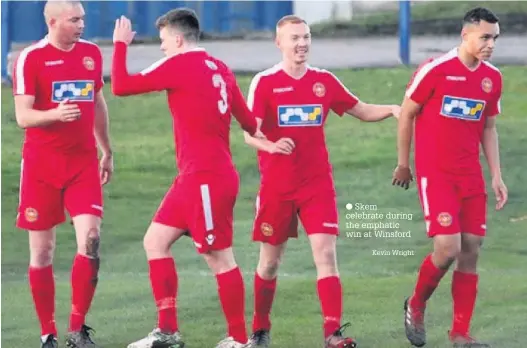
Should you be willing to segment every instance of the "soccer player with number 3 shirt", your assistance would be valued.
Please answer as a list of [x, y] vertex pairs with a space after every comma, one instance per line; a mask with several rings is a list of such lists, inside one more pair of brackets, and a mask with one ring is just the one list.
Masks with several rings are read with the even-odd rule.
[[[20, 199], [16, 224], [20, 228], [29, 231], [30, 262], [28, 272], [31, 293], [41, 328], [41, 348], [58, 348], [55, 314], [55, 286], [53, 259], [56, 243], [56, 227], [65, 221], [65, 210], [69, 213], [75, 230], [77, 246], [71, 273], [71, 310], [66, 345], [71, 348], [97, 348], [90, 336], [91, 328], [85, 325], [85, 320], [90, 308], [98, 282], [100, 233], [103, 210], [102, 185], [110, 180], [113, 170], [112, 152], [109, 138], [107, 105], [103, 93], [102, 56], [98, 46], [81, 38], [84, 28], [84, 10], [80, 1], [50, 1], [45, 4], [44, 15], [49, 30], [46, 37], [21, 51], [14, 65], [13, 82], [16, 119], [19, 126], [25, 129], [20, 182]], [[97, 144], [103, 156], [98, 160]]]
[[326, 348], [345, 348], [356, 347], [355, 339], [344, 336], [341, 324], [343, 305], [343, 293], [336, 261], [336, 243], [339, 227], [336, 195], [323, 127], [332, 109], [339, 117], [347, 113], [365, 122], [381, 121], [393, 115], [398, 116], [399, 105], [375, 105], [362, 102], [345, 87], [336, 76], [328, 71], [308, 66], [307, 61], [311, 44], [310, 28], [302, 18], [292, 15], [282, 18], [277, 24], [277, 35], [276, 42], [283, 56], [281, 63], [256, 75], [251, 82], [247, 101], [255, 116], [262, 119], [261, 128], [268, 140], [255, 138], [245, 133], [246, 142], [257, 149], [261, 183], [257, 199], [257, 208], [252, 240], [261, 242], [259, 260], [254, 281], [254, 306], [253, 331], [250, 341], [250, 347], [269, 347], [271, 323], [270, 314], [276, 288], [278, 267], [288, 240], [297, 236], [298, 217], [302, 222], [310, 241], [317, 272], [317, 287], [323, 318], [324, 344]]
[[424, 212], [428, 237], [433, 238], [433, 252], [425, 258], [420, 268], [417, 281], [412, 295], [405, 303], [405, 327], [408, 340], [415, 346], [421, 347], [426, 344], [424, 317], [426, 303], [451, 265], [455, 262], [451, 288], [453, 303], [453, 319], [449, 337], [454, 347], [490, 347], [470, 336], [470, 324], [476, 301], [478, 285], [477, 261], [479, 252], [486, 233], [486, 211], [487, 197], [484, 178], [479, 158], [479, 150], [482, 146], [492, 177], [492, 187], [497, 198], [496, 210], [502, 209], [507, 200], [507, 190], [501, 176], [496, 120], [501, 111], [502, 76], [499, 70], [487, 61], [492, 56], [499, 33], [498, 18], [486, 8], [475, 8], [465, 14], [461, 33], [462, 41], [460, 45], [449, 52], [420, 66], [413, 76], [407, 88], [399, 121], [398, 140], [398, 165], [394, 172], [393, 183], [406, 188], [412, 179], [409, 163], [411, 141], [415, 122], [415, 168], [420, 201]]
[[241, 348], [248, 342], [244, 314], [245, 304], [245, 292], [242, 274], [236, 263], [232, 250], [233, 232], [233, 211], [239, 188], [239, 178], [231, 156], [229, 138], [232, 113], [245, 131], [257, 137], [261, 137], [256, 120], [248, 108], [233, 73], [225, 64], [197, 46], [200, 33], [200, 25], [195, 12], [187, 9], [174, 9], [157, 19], [156, 26], [160, 30], [161, 48], [166, 56], [139, 74], [128, 75], [126, 65], [127, 48], [134, 36], [129, 19], [122, 17], [116, 21], [114, 36], [114, 51], [112, 71], [112, 90], [115, 95], [121, 96], [134, 95], [156, 91], [167, 91], [169, 107], [172, 114], [179, 173], [160, 205], [144, 238], [144, 245], [149, 264], [151, 284], [158, 312], [158, 326], [147, 337], [130, 344], [129, 348], [169, 347], [174, 348], [183, 347], [184, 343], [178, 327], [176, 302], [178, 279], [174, 261], [170, 252], [171, 245], [185, 234], [190, 234], [198, 252], [203, 256], [217, 279], [219, 297], [228, 326], [227, 338], [218, 343], [217, 348]]

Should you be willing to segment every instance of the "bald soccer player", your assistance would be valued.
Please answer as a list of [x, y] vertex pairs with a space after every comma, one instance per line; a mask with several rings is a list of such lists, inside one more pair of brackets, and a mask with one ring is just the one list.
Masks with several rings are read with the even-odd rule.
[[[21, 52], [14, 65], [14, 97], [17, 123], [25, 132], [22, 154], [20, 185], [20, 198], [16, 226], [29, 232], [30, 259], [29, 270], [29, 283], [41, 330], [41, 348], [58, 348], [55, 318], [55, 285], [53, 267], [53, 258], [56, 242], [56, 226], [65, 221], [65, 209], [70, 214], [76, 234], [77, 250], [71, 272], [72, 302], [66, 346], [72, 348], [97, 347], [90, 337], [90, 327], [86, 326], [85, 319], [93, 299], [98, 279], [100, 230], [103, 207], [102, 186], [110, 180], [113, 170], [112, 152], [109, 138], [107, 106], [103, 95], [102, 58], [100, 48], [93, 43], [80, 39], [84, 29], [84, 9], [79, 1], [51, 1], [46, 3], [44, 14], [49, 33], [46, 37]], [[99, 162], [97, 143], [102, 154]]]

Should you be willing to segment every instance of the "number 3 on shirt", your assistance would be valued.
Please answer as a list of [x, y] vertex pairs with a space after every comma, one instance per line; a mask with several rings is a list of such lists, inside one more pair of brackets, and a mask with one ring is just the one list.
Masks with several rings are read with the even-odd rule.
[[218, 101], [218, 108], [221, 114], [225, 114], [226, 113], [228, 109], [228, 105], [227, 98], [228, 96], [227, 91], [226, 84], [223, 78], [220, 74], [214, 74], [212, 79], [214, 87], [219, 88], [220, 90], [220, 94], [221, 100]]
[[[225, 114], [228, 109], [228, 100], [227, 87], [225, 82], [221, 74], [217, 73], [212, 76], [212, 82], [214, 87], [220, 89], [220, 95], [221, 99], [218, 102], [218, 108], [221, 114]], [[212, 70], [214, 71], [218, 70], [217, 64], [210, 60], [205, 60], [206, 65]]]

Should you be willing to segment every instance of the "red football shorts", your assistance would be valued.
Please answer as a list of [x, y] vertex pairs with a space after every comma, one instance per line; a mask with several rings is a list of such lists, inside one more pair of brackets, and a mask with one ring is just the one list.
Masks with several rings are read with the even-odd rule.
[[436, 235], [447, 235], [461, 233], [468, 233], [480, 236], [485, 236], [486, 232], [486, 212], [487, 196], [484, 181], [482, 177], [474, 176], [463, 178], [439, 176], [417, 176], [417, 183], [420, 201], [424, 213], [428, 236], [432, 237]]
[[271, 188], [261, 186], [256, 202], [256, 215], [253, 230], [253, 241], [258, 241], [276, 245], [282, 244], [290, 238], [298, 238], [298, 218], [301, 222], [307, 235], [319, 233], [334, 235], [339, 235], [337, 200], [332, 180], [324, 180], [318, 183], [313, 183], [299, 190], [289, 197], [285, 197]]
[[103, 199], [97, 154], [93, 153], [74, 155], [62, 155], [50, 153], [45, 154], [31, 155], [24, 156], [21, 165], [19, 206], [16, 224], [19, 228], [35, 231], [48, 230], [65, 221], [65, 208], [71, 217], [83, 214], [88, 214], [103, 217]]
[[239, 178], [237, 172], [222, 174], [202, 173], [178, 176], [166, 194], [153, 219], [154, 222], [189, 231], [199, 254], [214, 250], [222, 250], [232, 246], [233, 238], [233, 217], [235, 204], [239, 189]]

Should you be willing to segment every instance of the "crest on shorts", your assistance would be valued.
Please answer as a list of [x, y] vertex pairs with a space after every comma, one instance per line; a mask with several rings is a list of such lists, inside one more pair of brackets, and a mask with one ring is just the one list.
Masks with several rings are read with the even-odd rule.
[[325, 96], [326, 90], [325, 86], [322, 83], [318, 82], [313, 85], [313, 91], [316, 96], [321, 97]]
[[268, 237], [272, 235], [273, 233], [273, 228], [270, 224], [266, 223], [262, 223], [261, 226], [261, 231], [263, 235]]
[[486, 77], [482, 80], [481, 85], [481, 86], [484, 92], [489, 93], [492, 91], [493, 84], [491, 79], [487, 77]]
[[451, 225], [452, 223], [452, 217], [449, 213], [445, 212], [441, 212], [443, 213], [438, 214], [437, 220], [439, 224], [443, 227], [447, 227]]
[[95, 64], [93, 58], [87, 56], [83, 58], [83, 64], [87, 70], [94, 70], [95, 66]]
[[37, 221], [38, 217], [38, 213], [36, 209], [29, 207], [25, 209], [24, 214], [26, 221], [30, 222], [34, 222]]

